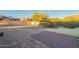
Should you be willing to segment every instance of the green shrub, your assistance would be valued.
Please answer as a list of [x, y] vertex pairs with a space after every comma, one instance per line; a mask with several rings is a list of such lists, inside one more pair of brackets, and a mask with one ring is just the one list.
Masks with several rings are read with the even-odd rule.
[[63, 23], [63, 25], [61, 26], [69, 28], [74, 28], [79, 27], [79, 22], [69, 22], [67, 23]]

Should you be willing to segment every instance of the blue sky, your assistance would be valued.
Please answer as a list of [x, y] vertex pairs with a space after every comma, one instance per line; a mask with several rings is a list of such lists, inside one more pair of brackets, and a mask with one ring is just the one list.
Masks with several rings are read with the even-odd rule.
[[0, 15], [4, 15], [17, 17], [27, 17], [25, 18], [30, 17], [31, 17], [32, 13], [37, 12], [41, 12], [49, 15], [49, 17], [57, 17], [61, 18], [67, 16], [75, 15], [79, 15], [79, 10], [0, 10]]

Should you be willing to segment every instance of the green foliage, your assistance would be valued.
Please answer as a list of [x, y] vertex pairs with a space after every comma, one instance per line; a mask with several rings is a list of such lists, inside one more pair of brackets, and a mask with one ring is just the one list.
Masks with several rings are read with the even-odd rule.
[[63, 23], [63, 27], [72, 28], [74, 28], [79, 27], [79, 22], [69, 22], [67, 23]]
[[48, 15], [47, 14], [39, 13], [35, 12], [37, 13], [33, 13], [31, 19], [35, 21], [44, 21], [48, 19]]
[[0, 18], [0, 21], [4, 19]]
[[0, 18], [0, 21], [4, 20], [4, 17], [2, 15]]
[[74, 28], [79, 27], [79, 22], [48, 22], [46, 26], [47, 27], [63, 27], [70, 28]]

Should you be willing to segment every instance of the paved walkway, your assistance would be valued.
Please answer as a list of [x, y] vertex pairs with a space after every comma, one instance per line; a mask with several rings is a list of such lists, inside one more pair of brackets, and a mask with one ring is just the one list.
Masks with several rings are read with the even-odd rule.
[[68, 28], [45, 28], [47, 29], [43, 31], [45, 31], [54, 32], [62, 34], [71, 35], [72, 36], [79, 37], [79, 28], [70, 29]]

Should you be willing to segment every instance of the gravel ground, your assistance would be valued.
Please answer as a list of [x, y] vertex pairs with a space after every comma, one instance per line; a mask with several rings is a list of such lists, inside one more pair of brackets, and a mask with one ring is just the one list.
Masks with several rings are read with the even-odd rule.
[[12, 28], [14, 29], [10, 28], [12, 29], [0, 29], [0, 32], [4, 32], [4, 37], [0, 37], [0, 47], [3, 48], [47, 48], [48, 46], [39, 41], [35, 40], [36, 39], [31, 38], [31, 34], [32, 35], [36, 33], [42, 32], [41, 29], [43, 28], [38, 29], [40, 28]]
[[53, 32], [40, 32], [42, 33], [37, 33], [31, 36], [33, 37], [33, 38], [38, 40], [48, 45], [53, 48], [79, 48], [79, 46], [78, 42], [77, 42], [75, 37], [63, 34], [61, 34]]
[[[50, 39], [50, 33], [47, 34], [48, 35], [43, 37], [43, 38], [41, 38], [41, 40], [37, 40], [40, 39], [40, 36], [46, 31], [48, 31], [48, 32], [56, 32], [56, 33], [60, 33], [60, 34], [72, 35], [73, 36], [73, 35], [75, 36], [78, 37], [79, 34], [78, 32], [79, 32], [77, 28], [77, 31], [75, 32], [75, 30], [74, 29], [64, 29], [64, 28], [55, 29], [54, 28], [52, 29], [52, 28], [40, 28], [39, 26], [38, 28], [32, 28], [32, 27], [18, 27], [16, 28], [16, 27], [11, 27], [11, 28], [2, 28], [2, 29], [0, 28], [0, 32], [4, 32], [4, 37], [0, 37], [0, 48], [48, 48], [52, 46], [49, 46], [49, 44], [48, 43], [46, 44], [46, 42], [49, 42], [49, 41], [52, 42], [51, 40], [46, 40], [47, 38], [46, 37], [48, 37], [49, 36]], [[38, 38], [37, 39], [32, 37], [32, 35], [36, 35]], [[42, 33], [41, 35], [38, 35], [38, 36], [35, 34]], [[45, 40], [46, 42], [43, 42], [42, 40]], [[53, 37], [53, 36], [55, 33], [51, 37]], [[45, 33], [44, 35], [46, 35]], [[45, 37], [46, 39], [44, 39]], [[75, 39], [76, 41], [77, 39]], [[55, 39], [55, 36], [54, 36]], [[71, 31], [71, 30], [73, 30]], [[72, 32], [73, 31], [73, 33]], [[72, 39], [74, 39], [72, 38]], [[59, 40], [58, 40], [60, 42]], [[58, 35], [59, 36], [59, 35]], [[60, 39], [61, 40], [61, 39]], [[72, 41], [72, 40], [71, 41]], [[54, 43], [54, 42], [53, 42]]]

